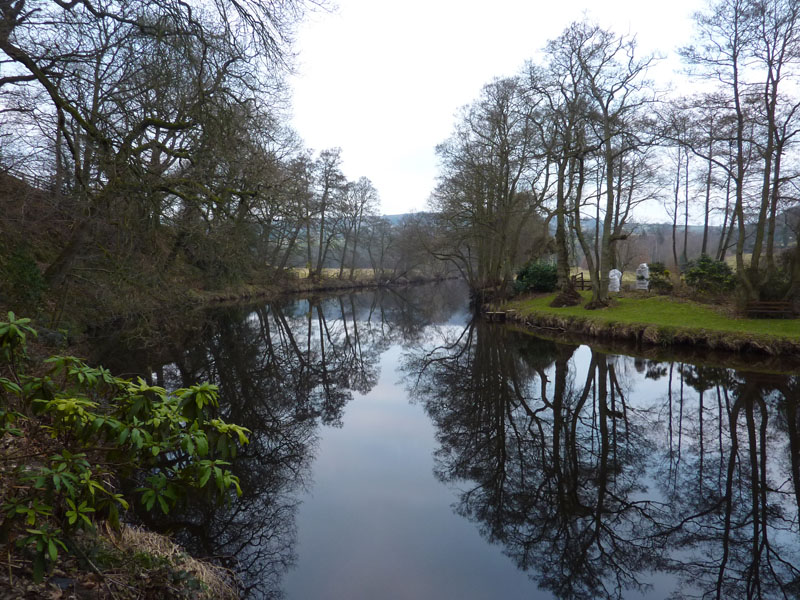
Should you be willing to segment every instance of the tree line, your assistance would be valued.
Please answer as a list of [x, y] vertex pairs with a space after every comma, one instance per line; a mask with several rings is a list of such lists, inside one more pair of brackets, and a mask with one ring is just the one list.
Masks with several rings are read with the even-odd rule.
[[[289, 266], [305, 266], [314, 279], [333, 266], [340, 278], [353, 278], [357, 268], [371, 268], [377, 278], [402, 277], [435, 258], [460, 270], [475, 290], [507, 288], [521, 262], [546, 252], [556, 256], [561, 303], [579, 301], [570, 283], [570, 266], [584, 260], [593, 284], [592, 307], [608, 303], [608, 271], [636, 259], [651, 260], [633, 218], [639, 205], [661, 205], [671, 224], [671, 262], [680, 267], [693, 257], [689, 239], [690, 212], [703, 214], [702, 254], [735, 259], [742, 295], [753, 300], [776, 288], [786, 298], [800, 291], [800, 249], [785, 242], [787, 227], [797, 238], [798, 28], [798, 5], [790, 0], [715, 0], [695, 16], [694, 43], [680, 51], [703, 91], [681, 97], [659, 91], [647, 77], [656, 57], [639, 54], [635, 40], [586, 21], [573, 23], [514, 75], [494, 80], [459, 115], [452, 135], [437, 147], [441, 170], [428, 213], [398, 222], [378, 217], [378, 192], [366, 177], [349, 182], [343, 173], [341, 149], [309, 150], [287, 124], [288, 99], [284, 79], [291, 62], [291, 32], [306, 12], [320, 5], [309, 0], [275, 3], [262, 0], [201, 2], [84, 0], [8, 0], [0, 2], [0, 179], [3, 274], [11, 289], [50, 290], [67, 299], [72, 285], [115, 290], [164, 289], [165, 282], [199, 280], [208, 288], [279, 275]], [[7, 175], [21, 172], [36, 179], [32, 188]]]
[[[320, 278], [324, 267], [337, 267], [339, 278], [354, 277], [355, 268], [371, 268], [377, 277], [402, 276], [418, 258], [408, 248], [409, 225], [379, 218], [377, 190], [366, 176], [349, 182], [343, 174], [341, 149], [309, 150], [287, 124], [289, 101], [284, 80], [292, 62], [292, 33], [306, 12], [324, 6], [316, 0], [176, 2], [169, 0], [15, 0], [0, 2], [0, 194], [3, 204], [1, 253], [7, 281], [32, 285], [41, 270], [41, 286], [58, 294], [74, 285], [107, 282], [112, 289], [163, 288], [165, 281], [196, 279], [208, 286], [222, 286], [297, 266], [306, 266], [312, 277]], [[37, 267], [11, 273], [11, 257], [20, 253]]]
[[[751, 300], [778, 286], [786, 298], [800, 291], [800, 248], [797, 244], [797, 135], [800, 129], [797, 77], [800, 58], [800, 6], [791, 0], [714, 0], [694, 16], [694, 42], [679, 52], [701, 91], [683, 96], [658, 90], [647, 74], [658, 57], [639, 54], [634, 36], [617, 34], [587, 21], [575, 22], [544, 47], [539, 61], [529, 60], [517, 74], [489, 82], [475, 101], [461, 110], [451, 136], [437, 148], [441, 164], [439, 182], [430, 202], [438, 217], [438, 256], [457, 264], [476, 289], [506, 289], [517, 267], [526, 259], [546, 253], [556, 254], [560, 303], [576, 303], [580, 300], [570, 282], [570, 265], [581, 255], [592, 277], [592, 307], [608, 304], [608, 270], [621, 266], [621, 257], [637, 234], [634, 213], [638, 205], [661, 205], [671, 224], [671, 260], [678, 268], [688, 261], [689, 212], [703, 214], [701, 252], [719, 260], [734, 256], [741, 295]], [[543, 245], [525, 234], [537, 222], [554, 233], [552, 243]], [[793, 249], [781, 257], [780, 246], [787, 226], [795, 239]]]

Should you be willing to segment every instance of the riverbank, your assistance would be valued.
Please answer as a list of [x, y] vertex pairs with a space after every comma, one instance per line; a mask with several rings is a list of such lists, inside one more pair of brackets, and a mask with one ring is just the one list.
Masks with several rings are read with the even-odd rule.
[[446, 278], [415, 275], [391, 279], [363, 275], [353, 279], [329, 276], [318, 279], [306, 277], [285, 277], [276, 282], [259, 285], [244, 284], [219, 290], [190, 290], [186, 299], [195, 306], [200, 306], [261, 300], [276, 300], [283, 297], [293, 295], [326, 293], [344, 291], [353, 291], [383, 287], [392, 287], [430, 283], [442, 281]]
[[[153, 511], [156, 500], [164, 515], [179, 506], [189, 495], [224, 500], [239, 490], [238, 479], [225, 468], [234, 448], [247, 444], [246, 429], [217, 419], [217, 388], [204, 383], [173, 391], [113, 376], [106, 368], [89, 366], [77, 358], [56, 355], [48, 357], [51, 349], [28, 320], [8, 312], [7, 321], [0, 317], [0, 549], [8, 565], [0, 580], [0, 600], [22, 598], [170, 598], [238, 598], [237, 585], [233, 573], [207, 560], [197, 560], [166, 536], [136, 527], [123, 519], [134, 504], [142, 504], [145, 512]], [[201, 471], [208, 463], [214, 465], [214, 485]], [[201, 450], [188, 440], [206, 440]], [[209, 436], [217, 442], [209, 449]]]
[[504, 312], [506, 321], [517, 323], [529, 328], [588, 336], [601, 340], [620, 340], [640, 346], [685, 346], [697, 349], [772, 356], [800, 356], [800, 319], [752, 319], [740, 318], [721, 307], [662, 296], [638, 295], [624, 295], [616, 298], [609, 308], [589, 311], [581, 306], [554, 308], [549, 306], [555, 294], [547, 294], [513, 300], [491, 310]]
[[168, 537], [133, 526], [123, 525], [118, 533], [100, 527], [93, 533], [85, 533], [79, 540], [70, 542], [75, 554], [67, 556], [62, 552], [44, 580], [38, 583], [34, 581], [31, 561], [18, 553], [9, 553], [5, 559], [5, 574], [0, 580], [0, 600], [18, 600], [22, 598], [73, 599], [90, 600], [108, 598], [119, 600], [137, 600], [143, 598], [155, 598], [173, 600], [236, 600], [239, 596], [232, 572], [210, 562], [195, 559]]
[[105, 300], [82, 293], [72, 295], [84, 301], [72, 303], [67, 308], [59, 306], [56, 298], [46, 299], [37, 309], [0, 300], [0, 315], [6, 315], [10, 309], [18, 315], [30, 317], [43, 340], [53, 348], [86, 356], [96, 355], [90, 348], [104, 345], [103, 338], [123, 332], [145, 344], [157, 344], [177, 326], [190, 329], [202, 326], [202, 309], [220, 306], [275, 301], [298, 295], [312, 296], [380, 288], [394, 288], [438, 282], [449, 278], [440, 276], [416, 274], [393, 278], [373, 276], [372, 270], [360, 269], [353, 279], [336, 277], [337, 269], [325, 269], [321, 278], [311, 278], [301, 270], [289, 270], [263, 277], [260, 281], [232, 284], [222, 287], [207, 288], [186, 282], [156, 289], [144, 288], [128, 293], [109, 294], [105, 291], [98, 292]]

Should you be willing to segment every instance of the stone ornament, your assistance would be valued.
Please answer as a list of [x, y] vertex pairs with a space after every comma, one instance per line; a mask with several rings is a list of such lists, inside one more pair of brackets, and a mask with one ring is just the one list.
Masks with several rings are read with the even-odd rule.
[[646, 263], [642, 263], [637, 267], [636, 272], [636, 290], [643, 290], [647, 291], [649, 287], [649, 268]]
[[609, 273], [609, 283], [608, 292], [620, 292], [620, 286], [622, 274], [618, 269], [612, 269]]

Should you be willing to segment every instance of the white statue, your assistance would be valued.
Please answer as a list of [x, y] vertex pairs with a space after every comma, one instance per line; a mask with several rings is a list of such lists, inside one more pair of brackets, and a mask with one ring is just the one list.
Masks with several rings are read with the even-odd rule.
[[649, 286], [649, 268], [646, 263], [642, 263], [637, 267], [636, 272], [636, 290], [648, 290]]
[[609, 285], [608, 292], [620, 292], [620, 285], [622, 273], [616, 269], [612, 269], [609, 273]]

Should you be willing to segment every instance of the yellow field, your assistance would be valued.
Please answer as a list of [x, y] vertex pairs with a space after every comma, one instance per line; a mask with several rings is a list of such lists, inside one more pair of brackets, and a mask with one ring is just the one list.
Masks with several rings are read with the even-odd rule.
[[[354, 274], [354, 278], [357, 280], [370, 280], [374, 278], [374, 274], [372, 269], [355, 269]], [[297, 278], [301, 279], [308, 278], [309, 274], [309, 268], [290, 268], [289, 271], [296, 274]], [[322, 273], [324, 278], [337, 278], [340, 270], [336, 268], [323, 268]], [[349, 269], [345, 269], [343, 273], [343, 278], [349, 278]]]

